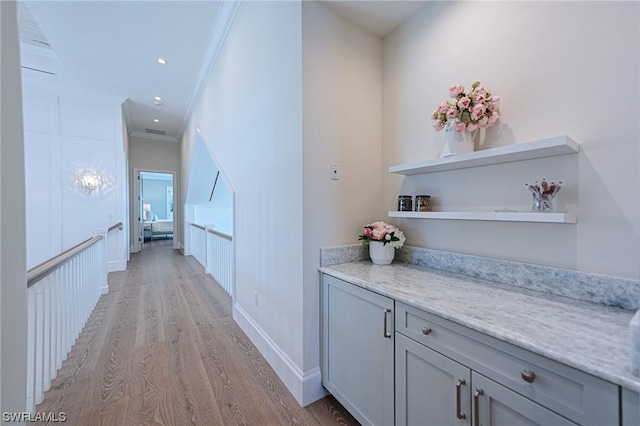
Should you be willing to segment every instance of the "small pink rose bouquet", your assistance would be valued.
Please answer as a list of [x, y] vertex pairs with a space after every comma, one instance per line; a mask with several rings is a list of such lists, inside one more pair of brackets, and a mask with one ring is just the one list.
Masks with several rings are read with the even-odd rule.
[[449, 94], [452, 99], [442, 102], [432, 114], [433, 126], [437, 132], [448, 126], [452, 127], [455, 131], [460, 132], [467, 131], [472, 132], [479, 128], [488, 128], [495, 124], [499, 117], [500, 98], [491, 94], [479, 81], [475, 81], [471, 87], [471, 91], [466, 93], [463, 85], [455, 85], [449, 88]]
[[367, 225], [363, 229], [363, 234], [359, 236], [359, 240], [363, 241], [363, 245], [372, 241], [378, 241], [383, 242], [383, 245], [389, 244], [397, 249], [401, 248], [406, 240], [403, 232], [394, 226], [381, 221], [377, 221]]

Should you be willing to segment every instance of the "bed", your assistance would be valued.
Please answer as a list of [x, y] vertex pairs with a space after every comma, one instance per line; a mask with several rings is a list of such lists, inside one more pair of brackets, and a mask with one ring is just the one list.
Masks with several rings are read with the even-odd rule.
[[146, 222], [151, 224], [151, 239], [153, 242], [154, 236], [158, 236], [163, 235], [166, 239], [169, 235], [173, 236], [173, 220], [154, 220], [156, 221]]

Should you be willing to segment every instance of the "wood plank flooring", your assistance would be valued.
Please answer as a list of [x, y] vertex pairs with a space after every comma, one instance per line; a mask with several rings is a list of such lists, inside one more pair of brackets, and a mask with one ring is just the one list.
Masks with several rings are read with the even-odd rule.
[[172, 240], [160, 240], [148, 244], [142, 252], [133, 254], [128, 270], [109, 274], [110, 293], [101, 298], [54, 382], [36, 411], [66, 414], [67, 424], [91, 425], [358, 425], [356, 421], [331, 395], [302, 409], [265, 360], [231, 317], [231, 299], [193, 258], [180, 255], [171, 248]]

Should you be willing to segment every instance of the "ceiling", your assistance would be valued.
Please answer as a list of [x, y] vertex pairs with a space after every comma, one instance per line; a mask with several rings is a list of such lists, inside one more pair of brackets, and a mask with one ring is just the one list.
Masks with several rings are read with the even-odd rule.
[[413, 14], [420, 9], [423, 8], [428, 1], [410, 0], [411, 1], [397, 0], [392, 0], [384, 1], [380, 0], [364, 1], [354, 0], [350, 1], [334, 0], [322, 0], [320, 3], [347, 19], [371, 33], [381, 37], [388, 35]]
[[[24, 0], [19, 2], [19, 25], [22, 44], [22, 64], [25, 75], [96, 92], [103, 92], [125, 99], [125, 120], [131, 136], [178, 142], [201, 86], [204, 82], [214, 46], [218, 43], [221, 32], [218, 14], [230, 2], [208, 1], [105, 1], [100, 0], [68, 1], [49, 0], [45, 1]], [[387, 35], [409, 16], [425, 5], [424, 1], [346, 1], [324, 0], [322, 4], [368, 31], [381, 37]], [[166, 59], [167, 63], [161, 66], [157, 61], [158, 57]]]

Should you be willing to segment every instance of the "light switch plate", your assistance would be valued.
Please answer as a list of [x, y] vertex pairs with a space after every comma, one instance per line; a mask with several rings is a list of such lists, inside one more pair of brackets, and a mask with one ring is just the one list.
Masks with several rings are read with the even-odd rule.
[[330, 164], [330, 179], [333, 180], [339, 180], [340, 178], [340, 174], [339, 167], [338, 163], [333, 162], [331, 163]]

